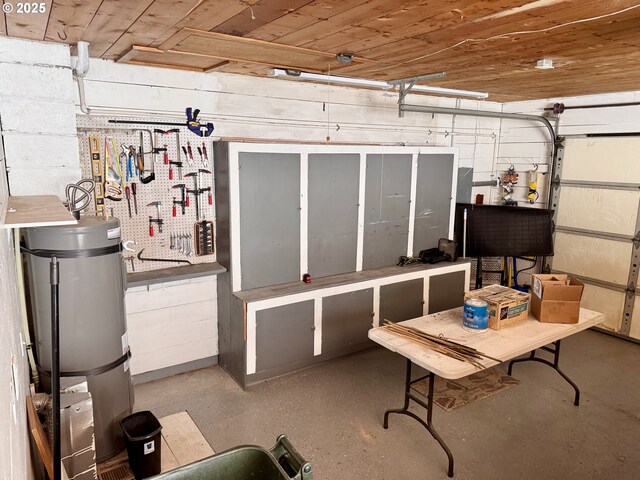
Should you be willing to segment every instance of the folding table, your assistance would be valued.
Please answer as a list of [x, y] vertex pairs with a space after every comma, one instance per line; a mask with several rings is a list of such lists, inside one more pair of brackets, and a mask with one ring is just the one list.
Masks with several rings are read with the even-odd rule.
[[[603, 322], [605, 318], [603, 314], [582, 308], [580, 310], [579, 322], [575, 324], [542, 323], [530, 316], [524, 323], [498, 330], [489, 330], [482, 333], [466, 331], [462, 326], [463, 311], [461, 307], [401, 322], [399, 324], [413, 327], [436, 336], [440, 335], [486, 354], [503, 362], [510, 361], [507, 372], [511, 374], [513, 363], [525, 361], [536, 361], [552, 367], [575, 389], [574, 405], [579, 405], [580, 393], [578, 386], [559, 368], [560, 345], [562, 339]], [[458, 379], [479, 371], [474, 365], [443, 355], [417, 343], [392, 333], [380, 327], [370, 329], [368, 335], [370, 339], [386, 348], [407, 358], [404, 404], [403, 408], [387, 410], [384, 415], [383, 428], [388, 429], [388, 418], [391, 413], [395, 413], [407, 415], [415, 419], [427, 429], [444, 450], [448, 458], [448, 476], [453, 477], [454, 460], [451, 451], [432, 425], [434, 386], [436, 376], [448, 379]], [[412, 384], [428, 378], [426, 402], [411, 391]], [[426, 409], [426, 421], [408, 409], [411, 400]], [[412, 380], [412, 368], [414, 364], [426, 370], [428, 374]], [[553, 353], [553, 360], [549, 360], [536, 356], [537, 349]], [[478, 361], [485, 367], [494, 367], [498, 362], [488, 359]], [[514, 360], [514, 358], [529, 352], [529, 357]]]

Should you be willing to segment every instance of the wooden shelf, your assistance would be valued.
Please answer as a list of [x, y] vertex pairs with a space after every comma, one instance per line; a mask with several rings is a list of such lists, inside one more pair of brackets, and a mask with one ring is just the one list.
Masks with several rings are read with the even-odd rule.
[[54, 195], [34, 195], [32, 196], [12, 196], [8, 197], [8, 201], [6, 215], [3, 224], [0, 224], [1, 228], [16, 228], [50, 226], [69, 225], [77, 224], [76, 220], [73, 216], [64, 206], [59, 198]]

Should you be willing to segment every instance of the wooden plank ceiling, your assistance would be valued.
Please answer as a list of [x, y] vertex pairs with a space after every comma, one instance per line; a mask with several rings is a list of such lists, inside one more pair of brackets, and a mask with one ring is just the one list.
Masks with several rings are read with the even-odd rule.
[[[45, 14], [4, 13], [0, 23], [0, 35], [73, 44], [82, 39], [90, 42], [90, 56], [123, 62], [199, 71], [217, 71], [266, 76], [269, 66], [380, 80], [388, 80], [445, 71], [446, 78], [430, 81], [429, 85], [490, 92], [490, 100], [508, 101], [633, 90], [640, 88], [640, 4], [633, 0], [417, 0], [84, 0], [48, 0]], [[334, 56], [341, 52], [353, 53], [354, 63], [346, 66], [338, 64]], [[536, 60], [551, 58], [556, 66], [551, 70], [534, 69]]]

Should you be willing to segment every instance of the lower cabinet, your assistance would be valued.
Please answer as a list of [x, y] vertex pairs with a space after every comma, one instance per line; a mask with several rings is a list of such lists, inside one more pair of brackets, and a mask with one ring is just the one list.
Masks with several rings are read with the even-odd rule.
[[380, 325], [386, 320], [394, 322], [398, 322], [418, 317], [423, 316], [424, 298], [423, 300], [424, 282], [423, 278], [416, 279], [384, 285], [380, 286]]
[[314, 357], [314, 300], [301, 302], [256, 311], [256, 373], [280, 369], [295, 370], [297, 365], [306, 363]]
[[431, 276], [429, 286], [429, 305], [428, 312], [431, 314], [450, 309], [462, 306], [464, 302], [465, 284], [465, 271], [457, 271], [449, 273]]
[[322, 327], [321, 346], [322, 354], [344, 350], [358, 346], [365, 346], [372, 343], [368, 340], [368, 331], [372, 328], [373, 318], [373, 288], [335, 295], [322, 298]]
[[465, 261], [434, 265], [419, 265], [408, 267], [387, 267], [373, 271], [356, 272], [333, 277], [325, 277], [309, 285], [298, 282], [233, 293], [233, 303], [221, 305], [219, 321], [221, 365], [244, 387], [373, 346], [368, 337], [368, 330], [386, 321], [399, 322], [463, 305], [465, 279], [469, 277], [469, 263]]

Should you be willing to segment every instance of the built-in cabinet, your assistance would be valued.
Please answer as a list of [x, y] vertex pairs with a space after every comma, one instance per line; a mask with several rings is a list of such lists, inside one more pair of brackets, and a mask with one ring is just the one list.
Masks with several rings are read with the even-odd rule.
[[233, 295], [239, 302], [231, 314], [230, 322], [244, 324], [245, 338], [226, 347], [242, 354], [244, 370], [234, 377], [243, 386], [297, 370], [343, 355], [372, 347], [367, 335], [368, 330], [386, 320], [397, 322], [462, 305], [464, 294], [470, 278], [470, 264], [466, 260], [452, 263], [446, 262], [435, 265], [413, 265], [405, 267], [389, 267], [322, 278], [310, 285], [299, 282], [237, 292]]
[[[229, 271], [218, 279], [219, 362], [242, 387], [371, 346], [366, 332], [386, 319], [396, 322], [427, 314], [450, 305], [461, 305], [469, 274], [469, 264], [465, 262], [397, 267], [399, 257], [437, 246], [438, 238], [452, 238], [457, 179], [457, 152], [456, 148], [261, 144], [215, 142], [214, 161], [216, 183], [217, 259]], [[310, 285], [300, 281], [307, 272], [312, 278]]]

